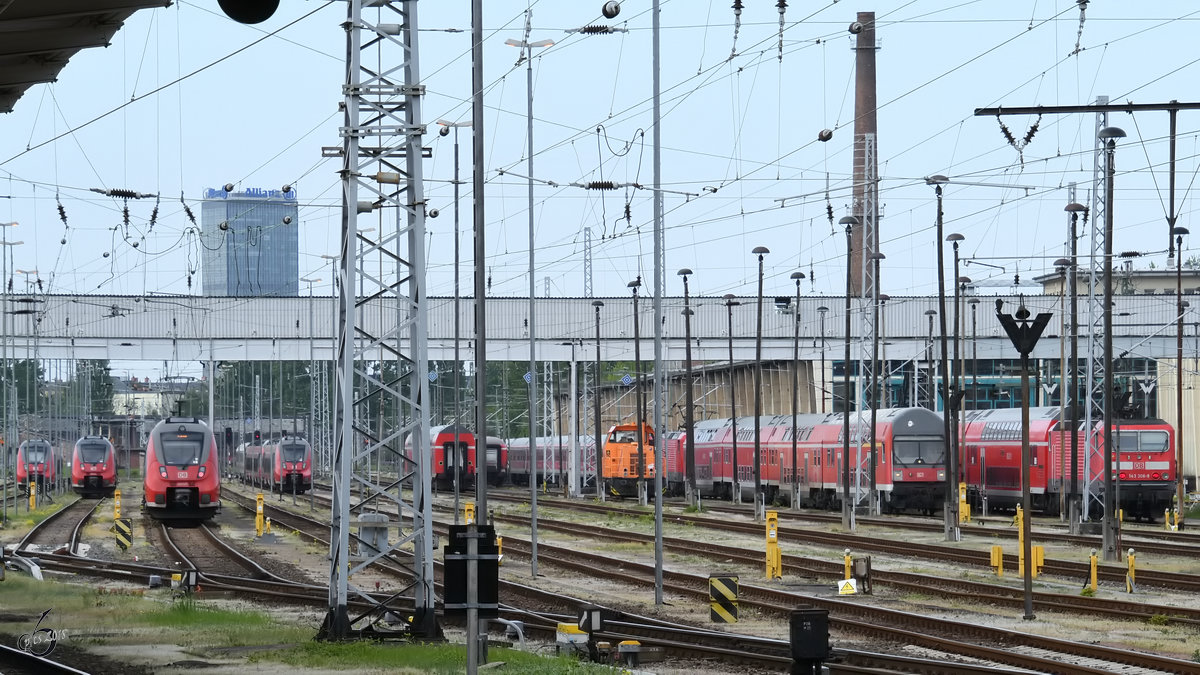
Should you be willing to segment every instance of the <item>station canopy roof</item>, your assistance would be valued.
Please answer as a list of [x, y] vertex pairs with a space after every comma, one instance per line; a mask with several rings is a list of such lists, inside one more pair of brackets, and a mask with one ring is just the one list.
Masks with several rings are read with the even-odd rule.
[[19, 99], [33, 85], [55, 81], [70, 59], [82, 49], [108, 46], [112, 37], [121, 27], [126, 19], [139, 9], [168, 6], [171, 2], [164, 0], [0, 0], [0, 112], [11, 112]]

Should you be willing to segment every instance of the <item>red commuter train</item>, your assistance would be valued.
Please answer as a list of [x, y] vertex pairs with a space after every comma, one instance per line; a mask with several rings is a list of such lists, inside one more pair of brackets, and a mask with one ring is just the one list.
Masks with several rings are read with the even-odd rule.
[[[845, 418], [841, 413], [795, 415], [780, 415], [760, 417], [760, 479], [767, 503], [786, 502], [819, 508], [840, 508], [843, 496]], [[930, 514], [941, 507], [946, 497], [946, 446], [942, 419], [935, 413], [923, 408], [882, 409], [876, 412], [876, 452], [875, 480], [883, 511], [913, 510]], [[742, 498], [752, 501], [754, 488], [754, 417], [737, 418], [737, 446], [735, 458], [732, 420], [726, 419], [705, 420], [694, 424], [694, 445], [697, 489], [702, 496], [731, 499], [736, 489]], [[651, 429], [645, 426], [644, 463], [637, 458], [636, 425], [620, 425], [610, 429], [604, 449], [605, 480], [610, 494], [624, 497], [634, 493], [640, 465], [645, 467], [643, 478], [653, 480], [655, 463]], [[851, 492], [866, 496], [871, 484], [870, 412], [854, 412], [850, 416]], [[671, 493], [682, 493], [686, 479], [686, 434], [672, 431], [663, 438], [665, 460], [664, 489]], [[793, 464], [792, 441], [794, 436], [796, 449]]]
[[[794, 428], [792, 414], [760, 417], [760, 478], [768, 503], [786, 501], [817, 508], [840, 508], [843, 496], [845, 418], [841, 413], [796, 415]], [[876, 413], [876, 451], [875, 483], [880, 495], [880, 510], [887, 512], [910, 510], [931, 514], [944, 503], [946, 486], [946, 447], [942, 420], [936, 413], [924, 408], [879, 409]], [[732, 426], [729, 419], [701, 421], [695, 425], [695, 443], [697, 486], [701, 493], [728, 499], [733, 494], [735, 481], [744, 498], [752, 501], [754, 485], [754, 417], [737, 420], [737, 456], [734, 460]], [[871, 484], [870, 411], [850, 413], [850, 492], [866, 495]], [[682, 481], [685, 464], [685, 439], [681, 438], [674, 444], [668, 443], [668, 485]], [[796, 438], [796, 462], [792, 460], [792, 438]]]
[[37, 485], [40, 491], [52, 487], [58, 476], [58, 468], [59, 458], [55, 448], [48, 440], [40, 439], [29, 439], [20, 444], [17, 452], [16, 465], [16, 477], [19, 490], [26, 491], [31, 481]]
[[71, 486], [74, 491], [84, 497], [111, 497], [118, 483], [116, 458], [113, 445], [107, 437], [89, 435], [81, 438], [75, 443], [70, 464], [71, 470]]
[[[1117, 502], [1127, 517], [1152, 519], [1171, 506], [1177, 475], [1174, 429], [1160, 419], [1115, 420], [1114, 433], [1118, 445], [1119, 465], [1116, 477]], [[1012, 508], [1021, 501], [1021, 409], [967, 410], [961, 432], [968, 497], [976, 508], [987, 498], [989, 507]], [[1094, 492], [1102, 495], [1104, 479], [1103, 453], [1088, 451], [1086, 430], [1082, 421], [1077, 430], [1078, 463], [1072, 467], [1070, 421], [1064, 422], [1057, 407], [1035, 407], [1030, 409], [1030, 444], [1031, 448], [1030, 491], [1032, 510], [1058, 515], [1065, 494], [1070, 492], [1072, 472], [1081, 492], [1089, 477], [1095, 485]], [[1093, 518], [1103, 516], [1098, 504], [1092, 503], [1090, 514]], [[1102, 449], [1103, 433], [1097, 433], [1096, 437]], [[1102, 421], [1096, 421], [1097, 432], [1103, 428]]]
[[311, 446], [306, 439], [295, 436], [285, 436], [260, 445], [245, 444], [236, 455], [241, 458], [241, 479], [246, 483], [285, 493], [303, 493], [312, 488], [313, 453]]
[[220, 477], [215, 436], [206, 424], [197, 418], [183, 417], [169, 417], [156, 425], [151, 432], [146, 447], [143, 486], [143, 506], [147, 514], [158, 520], [200, 521], [214, 517], [220, 506]]
[[[457, 476], [459, 488], [474, 487], [477, 462], [475, 433], [463, 425], [432, 426], [429, 433], [432, 454], [431, 477], [433, 486], [439, 489], [453, 488]], [[508, 448], [501, 439], [489, 435], [486, 439], [485, 455], [487, 482], [492, 485], [499, 485], [508, 478]], [[411, 435], [405, 442], [405, 456], [413, 460]]]

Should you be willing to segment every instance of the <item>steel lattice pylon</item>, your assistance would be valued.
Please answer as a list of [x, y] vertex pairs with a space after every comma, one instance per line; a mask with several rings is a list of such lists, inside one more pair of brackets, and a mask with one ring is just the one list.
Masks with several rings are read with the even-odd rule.
[[[421, 98], [425, 90], [419, 83], [417, 2], [371, 2], [370, 18], [363, 16], [364, 0], [348, 0], [346, 75], [341, 149], [328, 149], [326, 155], [342, 157], [343, 193], [335, 388], [332, 528], [330, 550], [329, 611], [320, 634], [329, 639], [344, 639], [354, 631], [346, 608], [350, 593], [377, 604], [350, 582], [354, 574], [398, 548], [412, 546], [412, 633], [429, 638], [440, 632], [436, 622], [432, 551], [427, 344], [427, 323], [424, 290], [425, 205], [423, 196]], [[359, 507], [367, 504], [380, 513], [395, 508], [400, 520], [386, 515], [387, 544], [371, 548], [362, 543], [352, 556], [349, 541], [352, 512], [361, 517]], [[397, 478], [383, 480], [368, 473], [376, 464], [396, 467]], [[379, 236], [372, 240], [359, 230], [360, 215], [370, 219]], [[411, 480], [412, 498], [406, 500], [400, 485]], [[411, 441], [412, 460], [403, 458], [404, 441]], [[363, 286], [362, 298], [352, 295], [360, 282]], [[368, 621], [379, 615], [373, 611], [360, 616]], [[378, 264], [368, 272], [367, 259]]]
[[[858, 305], [860, 328], [860, 351], [858, 385], [859, 397], [858, 410], [868, 410], [875, 405], [875, 393], [878, 388], [876, 354], [876, 331], [874, 305], [878, 297], [878, 284], [874, 254], [879, 252], [877, 193], [878, 188], [875, 134], [867, 133], [855, 139], [862, 147], [862, 167], [856, 167], [855, 176], [862, 176], [861, 200], [856, 204], [854, 209], [862, 224], [862, 251], [860, 257], [860, 277], [862, 281]], [[867, 422], [856, 425], [853, 439], [856, 468], [853, 477], [854, 503], [856, 507], [870, 497], [870, 448], [871, 434], [868, 415]]]
[[[1097, 420], [1103, 419], [1104, 406], [1108, 405], [1109, 397], [1103, 390], [1105, 361], [1103, 337], [1104, 303], [1103, 283], [1105, 258], [1106, 182], [1107, 169], [1103, 144], [1099, 137], [1099, 131], [1107, 126], [1108, 114], [1100, 111], [1096, 115], [1093, 183], [1091, 219], [1092, 224], [1088, 287], [1088, 325], [1087, 380], [1085, 404], [1086, 453], [1082, 506], [1082, 519], [1086, 521], [1094, 499], [1102, 513], [1104, 509], [1102, 490], [1104, 480], [1103, 437], [1104, 430]], [[1108, 96], [1097, 96], [1096, 105], [1108, 105]]]

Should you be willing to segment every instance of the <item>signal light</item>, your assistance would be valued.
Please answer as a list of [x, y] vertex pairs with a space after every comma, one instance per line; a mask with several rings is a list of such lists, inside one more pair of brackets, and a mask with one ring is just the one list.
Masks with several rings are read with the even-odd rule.
[[261, 439], [261, 431], [259, 430], [255, 430], [253, 436], [255, 442], [258, 443]]
[[241, 23], [250, 24], [260, 23], [271, 17], [278, 7], [279, 0], [218, 0], [219, 7], [232, 19]]

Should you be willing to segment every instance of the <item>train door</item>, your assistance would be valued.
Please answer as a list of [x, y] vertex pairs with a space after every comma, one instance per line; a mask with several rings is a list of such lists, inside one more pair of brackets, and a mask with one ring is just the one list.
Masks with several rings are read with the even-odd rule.
[[452, 481], [461, 485], [461, 481], [465, 468], [465, 464], [468, 453], [468, 444], [455, 433], [454, 439], [443, 444], [443, 453], [445, 465], [445, 471], [450, 474]]

